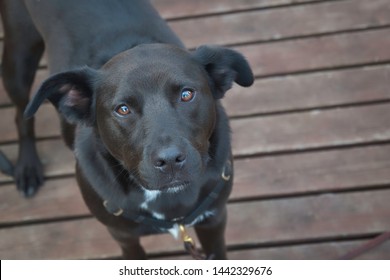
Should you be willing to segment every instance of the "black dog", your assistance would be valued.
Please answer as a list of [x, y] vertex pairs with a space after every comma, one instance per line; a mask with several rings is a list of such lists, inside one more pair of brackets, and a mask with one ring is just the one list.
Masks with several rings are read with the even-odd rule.
[[[243, 86], [250, 86], [253, 82], [253, 75], [247, 62], [239, 53], [225, 48], [213, 46], [203, 46], [192, 52], [188, 52], [147, 1], [136, 1], [24, 1], [25, 5], [13, 0], [2, 2], [6, 36], [16, 30], [28, 33], [27, 44], [17, 35], [8, 40], [5, 45], [8, 59], [23, 65], [19, 70], [29, 74], [27, 81], [23, 80], [24, 87], [29, 87], [42, 50], [42, 37], [48, 51], [50, 72], [57, 73], [45, 81], [26, 109], [25, 116], [30, 118], [46, 98], [52, 102], [63, 118], [63, 132], [66, 143], [73, 148], [77, 162], [77, 179], [84, 198], [90, 210], [109, 230], [121, 247], [125, 258], [145, 258], [145, 253], [139, 242], [140, 235], [162, 232], [179, 232], [188, 226], [194, 226], [206, 255], [221, 259], [226, 258], [224, 235], [226, 220], [226, 202], [232, 187], [232, 159], [228, 119], [218, 99], [222, 98], [234, 81]], [[21, 134], [21, 149], [28, 142], [28, 160], [36, 164], [37, 159], [30, 134], [27, 139]], [[13, 79], [7, 82], [7, 88], [13, 95], [16, 85]], [[38, 48], [30, 60], [21, 60], [27, 56], [34, 45]], [[29, 193], [33, 184], [19, 185]], [[4, 72], [15, 70], [7, 68], [10, 62], [4, 64]], [[19, 109], [19, 115], [27, 103], [23, 101]], [[39, 170], [34, 170], [36, 178], [42, 177]], [[27, 16], [26, 22], [20, 21], [21, 15]], [[20, 19], [14, 23], [12, 15]], [[27, 180], [40, 183], [40, 179]]]

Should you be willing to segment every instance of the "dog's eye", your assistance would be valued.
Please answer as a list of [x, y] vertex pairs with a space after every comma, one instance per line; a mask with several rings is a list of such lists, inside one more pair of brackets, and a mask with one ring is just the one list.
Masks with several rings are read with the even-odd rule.
[[123, 116], [129, 115], [131, 111], [130, 110], [128, 106], [124, 104], [120, 104], [122, 105], [117, 106], [115, 110], [115, 111], [118, 115]]
[[183, 89], [181, 93], [181, 101], [184, 102], [188, 102], [194, 99], [195, 95], [195, 91], [191, 89]]

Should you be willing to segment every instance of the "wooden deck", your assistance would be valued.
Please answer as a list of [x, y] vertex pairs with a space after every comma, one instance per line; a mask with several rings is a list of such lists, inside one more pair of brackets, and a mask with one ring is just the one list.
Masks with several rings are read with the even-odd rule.
[[[251, 0], [247, 1], [225, 0], [214, 1], [152, 0], [156, 7], [189, 48], [208, 43], [229, 46], [241, 52], [248, 58], [256, 77], [255, 85], [249, 89], [233, 88], [224, 101], [232, 122], [236, 173], [234, 190], [228, 207], [229, 219], [227, 234], [230, 259], [335, 259], [382, 233], [390, 230], [390, 0]], [[34, 198], [26, 200], [18, 194], [12, 181], [7, 177], [0, 175], [0, 259], [102, 259], [119, 257], [119, 248], [109, 236], [105, 228], [92, 217], [84, 205], [74, 179], [74, 157], [61, 142], [57, 115], [49, 104], [37, 116], [38, 147], [45, 166], [46, 184]], [[1, 86], [0, 101], [0, 149], [14, 161], [17, 156], [16, 131], [13, 124], [14, 110]], [[168, 235], [145, 237], [142, 242], [152, 258], [186, 258], [181, 245]], [[390, 240], [360, 256], [361, 259], [390, 259]], [[44, 60], [36, 80], [36, 86], [47, 76]]]

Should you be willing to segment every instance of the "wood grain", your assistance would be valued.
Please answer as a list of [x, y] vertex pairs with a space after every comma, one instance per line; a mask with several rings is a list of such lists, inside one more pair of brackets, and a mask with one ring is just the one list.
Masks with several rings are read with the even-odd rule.
[[325, 2], [314, 5], [306, 5], [276, 9], [266, 10], [256, 10], [240, 13], [236, 13], [204, 18], [199, 18], [170, 22], [169, 24], [179, 37], [183, 40], [187, 47], [192, 48], [202, 44], [217, 44], [221, 45], [232, 44], [241, 44], [250, 42], [265, 41], [299, 36], [303, 36], [333, 32], [342, 30], [359, 29], [363, 29], [378, 26], [390, 24], [390, 6], [387, 0], [378, 0], [373, 4], [365, 0], [356, 0], [354, 1], [335, 1]]
[[235, 155], [245, 156], [257, 154], [262, 154], [277, 153], [291, 151], [303, 151], [309, 149], [317, 149], [327, 147], [333, 147], [362, 144], [367, 142], [384, 141], [390, 140], [390, 128], [388, 124], [390, 117], [390, 104], [381, 104], [377, 105], [329, 110], [314, 110], [310, 112], [282, 115], [263, 117], [257, 117], [232, 121], [231, 125], [233, 133], [233, 150]]
[[300, 75], [294, 75], [263, 79], [258, 79], [252, 87], [248, 88], [244, 88], [236, 86], [224, 96], [223, 103], [229, 115], [233, 117], [242, 116], [247, 116], [259, 114], [269, 114], [293, 111], [305, 110], [328, 107], [359, 104], [386, 100], [390, 100], [390, 92], [388, 89], [388, 82], [390, 79], [390, 65], [379, 66], [348, 69], [337, 71], [331, 71]]
[[196, 1], [170, 0], [151, 0], [152, 5], [156, 8], [163, 17], [167, 19], [172, 19], [185, 17], [202, 16], [206, 14], [224, 13], [235, 12], [238, 10], [259, 9], [269, 8], [287, 5], [313, 2], [314, 3], [320, 0], [248, 0], [242, 1], [230, 0], [216, 1], [200, 0]]
[[[271, 201], [262, 201], [246, 203], [237, 203], [229, 206], [228, 211], [230, 217], [227, 230], [227, 239], [229, 244], [240, 245], [248, 243], [257, 244], [272, 242], [293, 242], [298, 240], [336, 237], [361, 234], [369, 234], [386, 230], [390, 227], [388, 200], [390, 194], [390, 190], [383, 191], [340, 194]], [[73, 259], [96, 258], [119, 255], [118, 247], [109, 236], [105, 228], [92, 218], [73, 221], [61, 222], [31, 226], [10, 228], [0, 230], [0, 259]], [[142, 242], [149, 253], [165, 252], [181, 250], [181, 245], [170, 236], [165, 234], [164, 235], [145, 237]], [[15, 241], [12, 244], [8, 242], [11, 238]]]
[[[264, 44], [260, 45], [256, 44], [234, 48], [238, 51], [244, 54], [249, 62], [255, 75], [261, 77], [284, 75], [292, 73], [296, 73], [326, 70], [334, 68], [342, 68], [384, 62], [389, 62], [390, 58], [390, 29], [373, 30], [362, 32], [324, 36]], [[382, 44], [372, 44], [378, 41]]]

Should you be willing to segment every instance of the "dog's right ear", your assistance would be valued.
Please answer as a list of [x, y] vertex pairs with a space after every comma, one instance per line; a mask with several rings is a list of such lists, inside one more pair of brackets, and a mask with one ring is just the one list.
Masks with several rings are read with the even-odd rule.
[[91, 112], [92, 110], [94, 86], [94, 82], [97, 75], [97, 71], [88, 67], [85, 67], [77, 70], [56, 74], [46, 80], [43, 83], [33, 98], [28, 105], [25, 111], [24, 116], [28, 118], [32, 117], [36, 112], [45, 99], [48, 99], [57, 109], [62, 116], [70, 123], [80, 123], [89, 124], [93, 123], [94, 119]]

